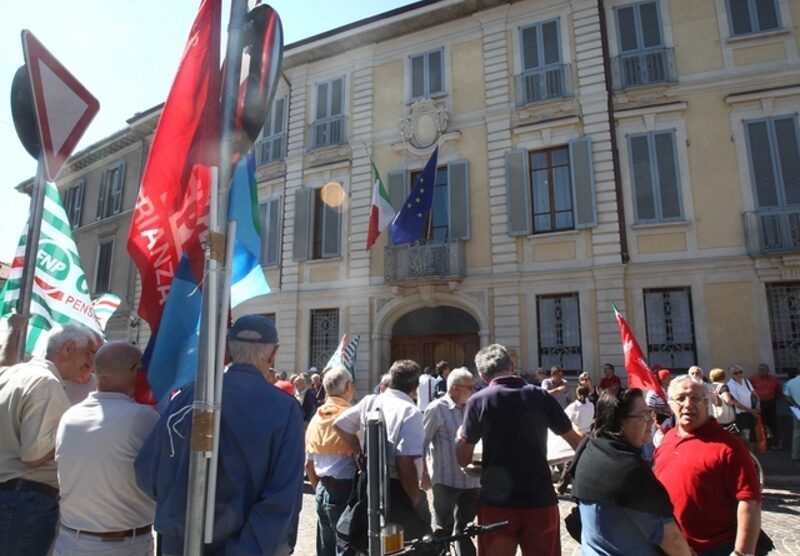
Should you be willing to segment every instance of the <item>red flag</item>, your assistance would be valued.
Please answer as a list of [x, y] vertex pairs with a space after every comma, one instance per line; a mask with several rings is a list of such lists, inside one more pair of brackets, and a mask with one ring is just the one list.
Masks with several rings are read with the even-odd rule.
[[190, 33], [174, 81], [161, 113], [145, 170], [129, 233], [128, 251], [140, 271], [142, 284], [138, 314], [149, 323], [153, 335], [157, 331], [164, 305], [182, 254], [188, 252], [196, 276], [202, 275], [203, 255], [202, 245], [208, 230], [209, 167], [218, 165], [220, 133], [220, 34], [221, 2], [214, 0], [202, 0]]
[[628, 388], [639, 388], [643, 390], [650, 390], [661, 396], [666, 402], [667, 398], [655, 373], [651, 370], [644, 357], [641, 349], [627, 323], [614, 305], [614, 311], [619, 327], [624, 353], [625, 368], [628, 374]]

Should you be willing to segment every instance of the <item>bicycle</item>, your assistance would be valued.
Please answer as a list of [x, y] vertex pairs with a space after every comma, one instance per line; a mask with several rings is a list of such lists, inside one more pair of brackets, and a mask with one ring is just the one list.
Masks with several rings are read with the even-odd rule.
[[724, 429], [733, 434], [743, 441], [748, 448], [748, 452], [754, 464], [756, 471], [761, 491], [763, 492], [764, 488], [765, 477], [762, 465], [754, 453], [749, 449], [749, 444], [742, 436], [740, 430], [735, 423], [732, 423], [723, 427]]
[[485, 525], [470, 524], [461, 531], [449, 536], [443, 537], [436, 537], [430, 533], [422, 537], [405, 543], [405, 547], [401, 550], [389, 553], [387, 556], [407, 556], [417, 554], [434, 554], [434, 549], [438, 546], [438, 552], [435, 552], [436, 556], [450, 556], [456, 553], [451, 548], [452, 543], [469, 538], [486, 534], [490, 532], [504, 528], [508, 525], [508, 520]]

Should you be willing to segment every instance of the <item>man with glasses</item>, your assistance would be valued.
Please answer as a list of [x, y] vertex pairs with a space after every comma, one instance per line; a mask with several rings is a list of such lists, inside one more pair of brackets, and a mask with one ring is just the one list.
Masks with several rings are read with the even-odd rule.
[[699, 555], [719, 556], [746, 556], [754, 554], [760, 530], [761, 514], [761, 491], [755, 468], [745, 445], [734, 436], [723, 429], [709, 416], [707, 392], [702, 382], [687, 375], [681, 375], [671, 382], [669, 388], [669, 404], [677, 419], [676, 427], [668, 431], [655, 453], [654, 473], [669, 493], [677, 523], [690, 545]]
[[[434, 517], [434, 533], [446, 536], [461, 530], [475, 518], [480, 480], [467, 476], [456, 460], [456, 433], [463, 420], [463, 409], [465, 404], [475, 391], [475, 386], [473, 376], [468, 369], [461, 367], [449, 372], [447, 379], [447, 394], [428, 405], [423, 417], [424, 438], [423, 449], [432, 457], [432, 474], [428, 477], [426, 465], [423, 472], [423, 486], [427, 488], [432, 484]], [[475, 556], [475, 547], [470, 539], [459, 541], [459, 556]]]

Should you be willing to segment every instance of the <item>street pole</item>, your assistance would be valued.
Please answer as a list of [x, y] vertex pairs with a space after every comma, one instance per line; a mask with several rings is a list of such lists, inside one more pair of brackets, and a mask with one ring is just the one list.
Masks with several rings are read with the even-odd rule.
[[[45, 180], [45, 169], [43, 155], [39, 156], [37, 167], [37, 172], [33, 184], [31, 195], [30, 210], [20, 291], [16, 312], [21, 315], [29, 315], [32, 298], [32, 293], [40, 235], [46, 185]], [[20, 333], [17, 349], [18, 361], [22, 362], [26, 353], [27, 331], [27, 326], [24, 326]]]
[[381, 500], [382, 494], [381, 443], [382, 423], [379, 411], [375, 410], [367, 413], [366, 433], [368, 510], [368, 556], [383, 556], [383, 546], [381, 536]]

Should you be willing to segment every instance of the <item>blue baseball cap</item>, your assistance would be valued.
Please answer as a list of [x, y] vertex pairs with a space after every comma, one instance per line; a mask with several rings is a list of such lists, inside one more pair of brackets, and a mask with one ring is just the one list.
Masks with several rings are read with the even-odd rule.
[[274, 322], [270, 318], [260, 315], [251, 314], [240, 317], [233, 325], [229, 331], [228, 340], [233, 341], [278, 345], [278, 334]]

